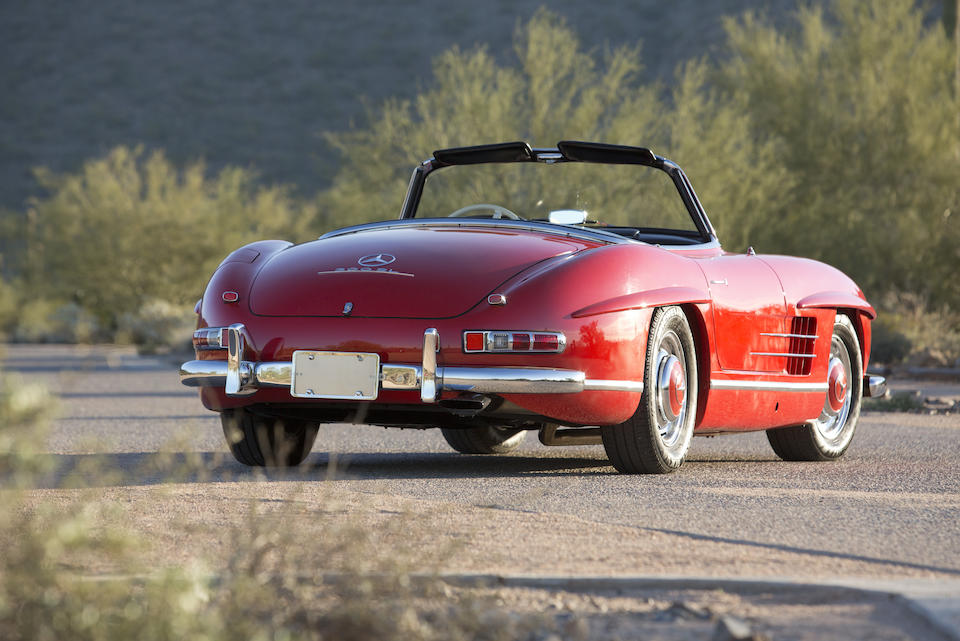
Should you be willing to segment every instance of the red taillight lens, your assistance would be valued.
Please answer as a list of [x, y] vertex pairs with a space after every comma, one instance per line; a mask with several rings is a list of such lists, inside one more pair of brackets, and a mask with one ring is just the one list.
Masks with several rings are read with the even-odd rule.
[[531, 346], [530, 335], [525, 333], [515, 333], [512, 335], [513, 339], [513, 349], [517, 351], [525, 351], [529, 350]]
[[464, 348], [466, 352], [484, 352], [485, 342], [484, 332], [464, 332]]
[[533, 349], [535, 351], [547, 351], [545, 352], [559, 351], [559, 338], [557, 334], [537, 334], [534, 336]]
[[545, 332], [537, 333], [526, 331], [513, 332], [509, 331], [465, 331], [463, 335], [463, 341], [464, 351], [468, 353], [528, 353], [532, 352], [549, 353], [559, 353], [564, 350], [566, 343], [564, 335], [558, 332]]

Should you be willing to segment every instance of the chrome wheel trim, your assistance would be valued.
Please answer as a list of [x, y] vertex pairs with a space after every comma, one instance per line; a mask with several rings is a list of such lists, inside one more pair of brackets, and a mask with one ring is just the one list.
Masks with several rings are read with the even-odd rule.
[[852, 369], [849, 351], [841, 338], [834, 334], [831, 341], [830, 358], [828, 369], [828, 382], [830, 378], [830, 372], [839, 367], [843, 367], [843, 374], [846, 381], [846, 388], [842, 406], [836, 411], [831, 407], [829, 390], [825, 400], [824, 407], [820, 415], [813, 423], [815, 429], [827, 441], [834, 442], [840, 438], [847, 424], [852, 404], [852, 395], [854, 387], [851, 380]]
[[679, 412], [675, 414], [672, 409], [670, 401], [671, 387], [671, 372], [678, 362], [684, 371], [684, 392], [686, 385], [686, 362], [684, 350], [679, 337], [675, 332], [669, 331], [661, 339], [656, 358], [656, 374], [655, 379], [657, 387], [656, 393], [652, 394], [657, 431], [663, 444], [669, 448], [674, 446], [680, 441], [683, 431], [684, 420], [686, 416], [688, 401], [685, 393]]

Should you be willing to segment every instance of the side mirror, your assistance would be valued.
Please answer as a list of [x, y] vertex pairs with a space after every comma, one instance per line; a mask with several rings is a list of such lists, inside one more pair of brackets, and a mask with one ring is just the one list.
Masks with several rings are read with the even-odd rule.
[[548, 218], [549, 222], [554, 224], [571, 225], [575, 225], [584, 224], [587, 219], [587, 211], [571, 209], [563, 209], [561, 210], [555, 210], [550, 212]]

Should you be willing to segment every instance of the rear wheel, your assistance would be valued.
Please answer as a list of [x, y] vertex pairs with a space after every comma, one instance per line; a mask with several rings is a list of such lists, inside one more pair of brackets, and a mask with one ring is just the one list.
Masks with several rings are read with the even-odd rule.
[[492, 426], [478, 426], [459, 429], [451, 428], [441, 428], [442, 435], [449, 445], [458, 452], [466, 454], [502, 454], [510, 452], [518, 448], [525, 437], [525, 431], [511, 428]]
[[258, 415], [245, 408], [227, 409], [221, 413], [221, 421], [225, 437], [231, 452], [237, 461], [245, 465], [259, 467], [279, 467], [299, 465], [309, 454], [317, 434], [318, 426], [305, 421]]
[[697, 405], [697, 365], [693, 336], [684, 312], [678, 307], [668, 307], [655, 310], [648, 337], [644, 377], [644, 390], [638, 409], [630, 419], [618, 425], [602, 427], [601, 432], [603, 444], [608, 457], [616, 469], [623, 473], [669, 473], [679, 468], [683, 462], [692, 438]]
[[863, 389], [862, 360], [859, 342], [851, 321], [846, 315], [837, 315], [831, 340], [827, 380], [828, 390], [824, 406], [819, 417], [802, 425], [766, 430], [767, 438], [776, 454], [785, 461], [820, 461], [837, 459], [845, 453], [853, 437], [860, 413]]

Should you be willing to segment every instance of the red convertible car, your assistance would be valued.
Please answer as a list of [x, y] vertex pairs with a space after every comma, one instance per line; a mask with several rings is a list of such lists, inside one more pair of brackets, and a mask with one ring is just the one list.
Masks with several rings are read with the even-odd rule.
[[226, 257], [211, 278], [197, 307], [196, 359], [181, 365], [181, 382], [199, 387], [203, 405], [220, 413], [229, 448], [246, 465], [298, 465], [309, 454], [321, 423], [348, 422], [407, 428], [439, 428], [452, 449], [469, 454], [504, 453], [518, 446], [527, 430], [536, 430], [543, 445], [602, 444], [615, 469], [627, 473], [665, 473], [681, 466], [693, 436], [764, 430], [776, 454], [789, 461], [838, 459], [848, 448], [858, 421], [862, 397], [883, 394], [886, 381], [866, 374], [875, 311], [854, 282], [836, 269], [808, 259], [724, 251], [687, 177], [675, 163], [640, 147], [565, 141], [547, 149], [518, 142], [439, 150], [415, 169], [398, 219], [343, 228], [301, 245], [275, 240], [251, 243]]

